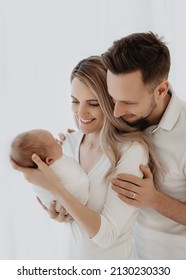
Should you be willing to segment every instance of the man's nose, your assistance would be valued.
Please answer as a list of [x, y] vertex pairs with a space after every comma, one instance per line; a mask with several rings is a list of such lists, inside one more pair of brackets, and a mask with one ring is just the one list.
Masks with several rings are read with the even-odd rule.
[[122, 107], [124, 107], [122, 103], [120, 102], [116, 102], [114, 108], [114, 117], [118, 118], [124, 115], [125, 113], [125, 109]]

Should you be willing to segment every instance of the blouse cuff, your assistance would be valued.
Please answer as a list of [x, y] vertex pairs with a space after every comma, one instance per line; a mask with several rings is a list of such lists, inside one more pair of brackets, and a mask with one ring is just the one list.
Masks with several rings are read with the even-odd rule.
[[101, 219], [101, 222], [99, 230], [96, 235], [92, 238], [91, 239], [92, 241], [102, 248], [106, 248], [107, 246], [106, 242], [105, 233], [106, 233], [108, 229], [107, 228], [107, 222], [104, 216], [100, 215]]

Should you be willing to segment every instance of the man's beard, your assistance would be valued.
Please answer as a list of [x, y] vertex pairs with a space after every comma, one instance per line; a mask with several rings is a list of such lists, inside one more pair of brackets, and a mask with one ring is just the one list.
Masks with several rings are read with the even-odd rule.
[[143, 130], [150, 126], [150, 124], [147, 119], [153, 112], [157, 106], [156, 102], [154, 98], [152, 98], [150, 110], [149, 114], [145, 117], [144, 117], [133, 122], [129, 122], [125, 121], [130, 127], [134, 127], [140, 130]]
[[131, 127], [134, 127], [140, 130], [143, 130], [150, 126], [149, 122], [144, 118], [142, 118], [134, 122], [129, 122], [125, 121], [127, 124], [128, 125]]

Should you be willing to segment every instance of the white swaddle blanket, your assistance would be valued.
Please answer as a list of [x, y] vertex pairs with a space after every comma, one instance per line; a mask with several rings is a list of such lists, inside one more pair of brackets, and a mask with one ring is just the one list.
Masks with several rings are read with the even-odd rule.
[[[87, 174], [84, 171], [75, 159], [67, 156], [63, 154], [63, 156], [59, 159], [49, 166], [60, 180], [61, 182], [68, 191], [77, 199], [82, 203], [85, 205], [88, 199], [89, 183], [89, 182]], [[53, 200], [56, 200], [56, 211], [59, 212], [61, 207], [61, 202], [57, 201], [53, 194], [49, 192], [49, 191], [37, 186], [33, 185], [33, 189], [44, 205], [48, 208]]]

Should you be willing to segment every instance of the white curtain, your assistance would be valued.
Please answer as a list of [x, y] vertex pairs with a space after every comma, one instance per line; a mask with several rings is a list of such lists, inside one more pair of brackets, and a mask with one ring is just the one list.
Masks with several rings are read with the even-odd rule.
[[75, 128], [70, 108], [70, 87], [69, 78], [71, 70], [79, 60], [93, 54], [101, 54], [109, 48], [113, 41], [134, 32], [141, 32], [152, 31], [164, 37], [170, 49], [172, 58], [172, 67], [169, 79], [180, 97], [186, 99], [184, 86], [186, 57], [185, 53], [186, 47], [186, 35], [185, 30], [186, 20], [185, 13], [186, 5], [184, 0], [39, 0], [0, 0], [0, 134], [0, 225], [0, 259], [55, 259], [60, 258], [60, 252], [57, 252], [57, 236], [60, 232], [60, 224], [50, 220], [47, 215], [37, 203], [31, 187], [20, 174], [12, 169], [9, 163], [9, 145], [15, 135], [22, 131], [34, 128], [44, 128], [50, 130], [54, 135], [69, 128]]

